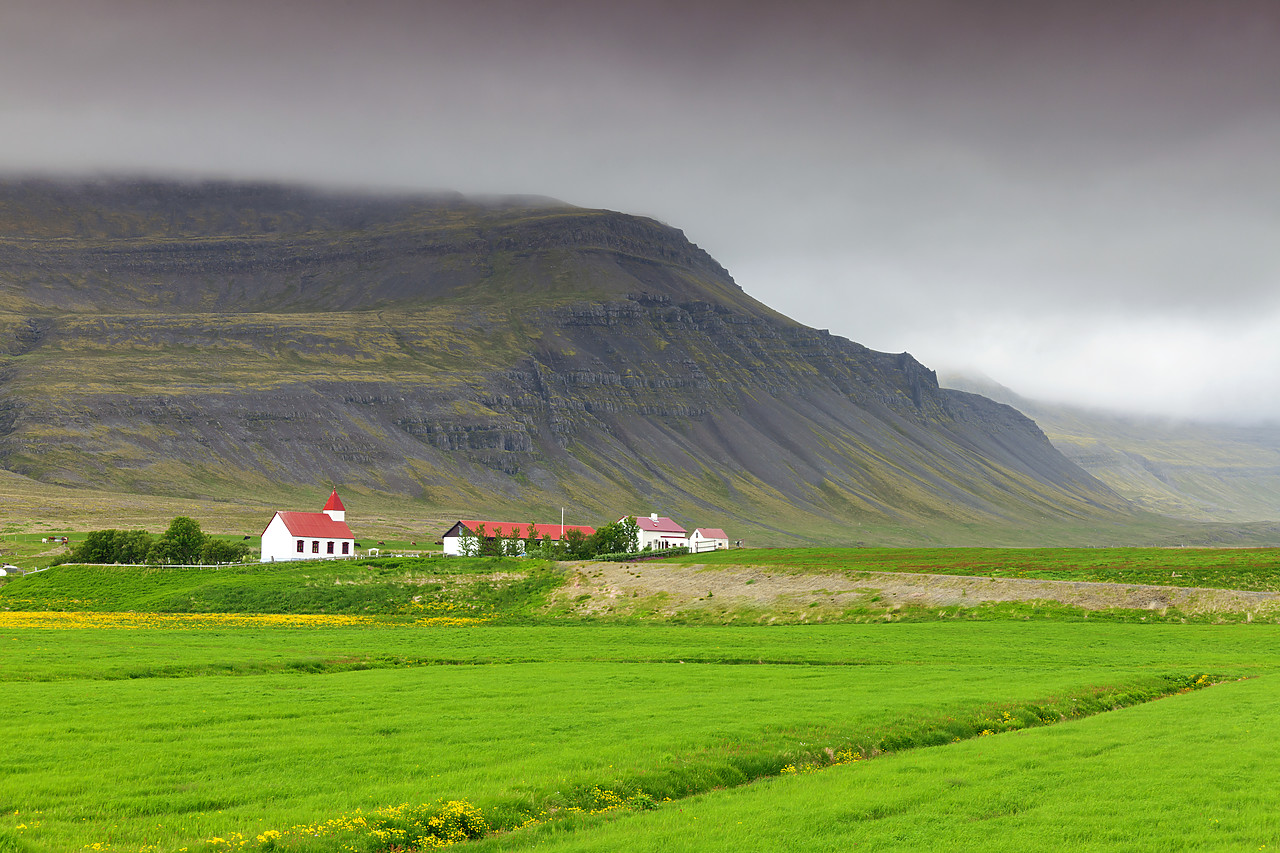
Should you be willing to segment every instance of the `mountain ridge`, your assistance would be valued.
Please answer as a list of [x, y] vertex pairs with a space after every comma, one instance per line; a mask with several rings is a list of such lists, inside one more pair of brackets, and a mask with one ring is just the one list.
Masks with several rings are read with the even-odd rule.
[[193, 497], [250, 492], [271, 499], [330, 482], [439, 509], [546, 514], [567, 503], [603, 516], [656, 510], [704, 526], [746, 529], [784, 541], [849, 541], [893, 535], [926, 541], [994, 529], [1018, 540], [1034, 524], [1086, 529], [1131, 518], [1126, 502], [1056, 452], [1035, 424], [1008, 406], [938, 386], [936, 375], [907, 354], [882, 353], [795, 322], [745, 294], [723, 267], [676, 229], [650, 219], [565, 206], [480, 205], [454, 195], [389, 201], [305, 191], [199, 185], [137, 187], [122, 181], [88, 195], [0, 185], [0, 465], [45, 483]]
[[1037, 422], [1050, 440], [1068, 458], [1142, 509], [1171, 517], [1200, 522], [1250, 523], [1280, 521], [1280, 425], [1244, 425], [1138, 415], [1027, 398], [990, 379], [957, 374], [943, 377], [944, 386], [976, 392], [1007, 403]]

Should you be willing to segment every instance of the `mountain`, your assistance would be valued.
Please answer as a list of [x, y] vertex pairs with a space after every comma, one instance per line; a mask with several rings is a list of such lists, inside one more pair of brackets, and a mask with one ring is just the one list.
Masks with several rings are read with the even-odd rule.
[[1161, 515], [1202, 522], [1246, 523], [1280, 521], [1280, 428], [1275, 425], [1248, 426], [1137, 416], [1028, 399], [988, 379], [950, 375], [943, 381], [947, 386], [978, 393], [1009, 404], [1035, 420], [1060, 452], [1138, 507]]
[[1086, 531], [1132, 518], [1126, 501], [1057, 452], [1033, 422], [1005, 404], [938, 386], [935, 375], [907, 354], [886, 354], [796, 323], [745, 294], [723, 267], [674, 228], [649, 219], [540, 199], [467, 199], [457, 195], [376, 196], [269, 185], [120, 180], [74, 183], [28, 180], [0, 185], [0, 466], [39, 483], [149, 495], [281, 503], [339, 484], [351, 494], [428, 513], [553, 518], [561, 506], [587, 524], [656, 510], [692, 525], [722, 527], [759, 541], [996, 541], [1027, 541], [1043, 530]]

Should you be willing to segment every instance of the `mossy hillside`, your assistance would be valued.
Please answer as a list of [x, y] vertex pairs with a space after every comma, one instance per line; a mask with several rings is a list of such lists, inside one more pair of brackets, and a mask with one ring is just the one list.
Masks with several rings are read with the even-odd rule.
[[63, 209], [50, 210], [57, 186], [0, 185], [0, 220], [8, 224], [0, 252], [10, 283], [0, 308], [47, 315], [51, 309], [84, 311], [279, 310], [311, 312], [383, 307], [458, 298], [470, 304], [519, 302], [525, 307], [623, 295], [637, 283], [625, 267], [639, 260], [648, 290], [671, 293], [694, 283], [740, 310], [778, 317], [734, 287], [723, 269], [676, 230], [647, 219], [553, 203], [537, 207], [522, 203], [485, 205], [457, 198], [405, 197], [398, 199], [283, 191], [279, 204], [298, 203], [292, 227], [261, 220], [255, 199], [236, 188], [191, 187], [189, 194], [168, 199], [172, 217], [155, 217], [146, 189], [120, 181], [92, 197], [72, 189]]
[[483, 205], [456, 198], [367, 199], [246, 187], [107, 184], [94, 187], [9, 186], [0, 213], [15, 225], [0, 252], [12, 298], [31, 297], [6, 319], [0, 464], [36, 480], [80, 488], [236, 501], [236, 494], [284, 495], [332, 484], [411, 502], [426, 515], [555, 515], [565, 506], [589, 524], [657, 510], [690, 526], [719, 526], [756, 541], [930, 541], [1018, 541], [1029, 528], [1059, 531], [1145, 524], [1121, 500], [1063, 460], [1029, 421], [971, 395], [940, 390], [932, 374], [908, 356], [879, 353], [781, 317], [742, 292], [723, 268], [674, 229], [649, 220], [558, 205]]
[[[666, 389], [689, 384], [688, 376], [656, 373], [585, 387], [572, 361], [590, 359], [588, 345], [566, 335], [550, 360], [558, 375], [578, 385], [533, 397], [525, 390], [493, 388], [488, 376], [506, 368], [531, 340], [518, 338], [518, 327], [478, 313], [467, 327], [454, 310], [391, 319], [385, 314], [334, 315], [313, 326], [283, 317], [271, 352], [261, 343], [269, 318], [253, 317], [240, 327], [234, 318], [175, 317], [132, 324], [125, 318], [98, 319], [71, 329], [41, 358], [27, 357], [11, 387], [39, 394], [48, 408], [29, 412], [9, 436], [10, 465], [30, 475], [71, 485], [106, 484], [122, 491], [220, 495], [248, 487], [257, 494], [294, 470], [330, 467], [330, 479], [410, 494], [430, 489], [432, 503], [466, 504], [470, 494], [491, 508], [555, 507], [567, 497], [493, 475], [492, 468], [564, 486], [583, 475], [570, 469], [575, 459], [608, 476], [640, 510], [607, 505], [589, 486], [582, 508], [607, 513], [642, 511], [658, 494], [671, 511], [696, 516], [692, 504], [734, 507], [732, 522], [760, 531], [759, 518], [772, 515], [788, 529], [797, 526], [793, 516], [812, 513], [829, 518], [942, 515], [938, 485], [961, 480], [958, 491], [975, 490], [964, 474], [922, 470], [898, 431], [858, 437], [827, 423], [810, 428], [821, 447], [803, 454], [805, 466], [850, 471], [852, 475], [805, 485], [803, 481], [783, 492], [767, 459], [727, 468], [697, 450], [706, 414], [684, 414]], [[976, 507], [952, 506], [954, 520], [982, 522], [1005, 504], [1053, 504], [1052, 488], [1014, 472], [992, 487]], [[281, 452], [265, 446], [288, 432], [310, 430], [317, 415], [327, 421], [314, 435], [315, 453]], [[734, 437], [715, 456], [731, 458], [763, 438], [795, 444], [782, 430], [746, 425], [755, 436]], [[557, 421], [549, 436], [526, 423], [540, 408]], [[745, 419], [730, 409], [743, 407], [724, 395], [730, 428], [740, 431]], [[640, 406], [656, 410], [649, 425], [622, 416]], [[428, 477], [406, 469], [415, 456], [423, 459]], [[374, 478], [361, 469], [384, 460], [390, 465]], [[389, 414], [385, 408], [410, 394], [417, 399]], [[355, 464], [333, 469], [333, 450]], [[480, 469], [459, 472], [457, 462], [478, 461]], [[661, 471], [661, 492], [645, 494]], [[564, 438], [583, 438], [557, 448], [557, 429]], [[194, 438], [199, 453], [178, 452]], [[182, 460], [208, 458], [205, 470]], [[500, 331], [476, 334], [487, 325]]]
[[1174, 517], [1223, 523], [1275, 520], [1280, 500], [1280, 442], [1274, 427], [1161, 419], [1086, 409], [1028, 399], [994, 383], [966, 377], [946, 377], [946, 386], [973, 391], [1010, 405], [1035, 419], [1056, 447], [1075, 462], [1141, 508]]

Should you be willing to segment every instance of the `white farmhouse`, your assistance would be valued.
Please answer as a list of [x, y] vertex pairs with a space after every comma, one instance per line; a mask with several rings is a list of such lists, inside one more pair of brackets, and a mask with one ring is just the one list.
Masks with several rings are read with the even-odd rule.
[[722, 529], [708, 528], [696, 528], [689, 538], [690, 552], [696, 553], [729, 548], [729, 540], [727, 535]]
[[[648, 549], [656, 550], [677, 547], [687, 547], [689, 543], [688, 535], [685, 529], [668, 517], [660, 517], [655, 513], [648, 516], [636, 516], [636, 522], [639, 533], [639, 546], [641, 550]], [[624, 521], [625, 517], [619, 521]]]
[[335, 489], [320, 513], [277, 511], [261, 535], [261, 562], [270, 562], [296, 560], [349, 558], [355, 556], [355, 538], [345, 521], [345, 508]]

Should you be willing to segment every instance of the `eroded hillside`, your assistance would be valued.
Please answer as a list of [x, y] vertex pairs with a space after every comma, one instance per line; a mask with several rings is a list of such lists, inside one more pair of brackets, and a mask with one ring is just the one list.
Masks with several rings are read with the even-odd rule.
[[650, 220], [559, 205], [476, 204], [455, 197], [381, 200], [266, 188], [121, 183], [78, 190], [25, 183], [0, 189], [0, 307], [0, 464], [45, 482], [174, 495], [278, 495], [323, 483], [415, 498], [432, 507], [543, 515], [567, 504], [597, 520], [656, 509], [699, 525], [733, 527], [759, 537], [876, 538], [885, 530], [1090, 523], [1126, 513], [1124, 502], [1055, 451], [1033, 423], [1012, 409], [971, 394], [939, 389], [934, 374], [907, 355], [880, 353], [786, 319], [742, 292], [723, 268], [674, 229]]

